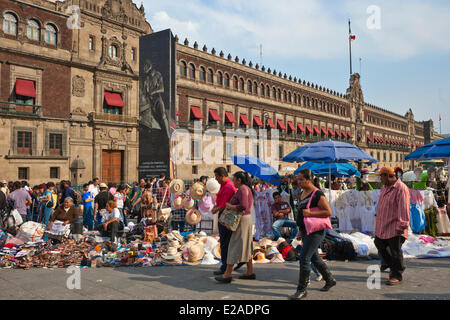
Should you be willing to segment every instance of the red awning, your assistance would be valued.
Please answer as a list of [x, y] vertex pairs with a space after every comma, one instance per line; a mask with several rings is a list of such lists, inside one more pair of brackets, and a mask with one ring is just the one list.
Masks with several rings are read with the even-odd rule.
[[253, 120], [256, 124], [257, 126], [261, 127], [263, 126], [261, 121], [259, 117], [258, 116], [254, 116], [253, 119]]
[[192, 106], [191, 107], [191, 111], [194, 117], [194, 118], [199, 119], [203, 119], [204, 117], [201, 112], [200, 107]]
[[306, 132], [306, 131], [302, 124], [300, 123], [298, 123], [297, 126], [300, 131], [304, 133]]
[[240, 119], [241, 123], [245, 124], [246, 125], [250, 125], [250, 122], [245, 114], [240, 114]]
[[124, 104], [121, 95], [118, 93], [106, 91], [105, 90], [104, 95], [107, 105], [115, 107], [124, 107]]
[[328, 135], [328, 134], [327, 130], [323, 127], [321, 127], [321, 133], [326, 136]]
[[270, 128], [274, 129], [276, 128], [271, 119], [269, 118], [267, 118], [266, 123]]
[[369, 136], [368, 135], [367, 140], [372, 143], [373, 142], [373, 138]]
[[316, 127], [318, 126], [314, 126], [313, 129], [315, 134], [316, 133], [318, 136], [320, 133], [320, 132], [318, 128]]
[[330, 128], [328, 129], [329, 135], [334, 137], [335, 135], [335, 133], [333, 129]]
[[210, 119], [214, 121], [221, 121], [221, 119], [216, 109], [209, 109], [209, 111]]
[[306, 125], [306, 129], [308, 132], [309, 133], [313, 133], [313, 131], [309, 125]]
[[34, 82], [30, 80], [18, 79], [16, 79], [16, 95], [19, 95], [29, 97], [36, 98], [36, 92], [34, 84]]
[[236, 123], [236, 121], [233, 114], [230, 112], [225, 112], [226, 117], [227, 121], [227, 122], [232, 123]]
[[289, 128], [290, 128], [291, 131], [295, 132], [295, 130], [296, 132], [295, 127], [292, 123], [293, 122], [288, 121], [287, 123]]
[[339, 130], [336, 129], [335, 132], [338, 137], [341, 138], [342, 136]]
[[347, 138], [347, 135], [345, 131], [343, 129], [341, 132], [343, 138]]
[[281, 127], [282, 130], [286, 130], [286, 128], [283, 122], [281, 121], [283, 120], [277, 120], [277, 123], [280, 129]]
[[352, 136], [350, 132], [348, 131], [347, 130], [347, 135], [349, 139], [352, 139]]

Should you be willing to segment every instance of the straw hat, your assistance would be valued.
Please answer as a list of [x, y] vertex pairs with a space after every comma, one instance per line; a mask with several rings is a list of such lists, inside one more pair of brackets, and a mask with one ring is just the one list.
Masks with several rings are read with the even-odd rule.
[[184, 200], [180, 197], [176, 197], [173, 201], [173, 205], [176, 210], [178, 210], [182, 208], [183, 207], [182, 204], [182, 200]]
[[172, 249], [172, 247], [177, 249], [181, 247], [181, 245], [179, 241], [177, 240], [169, 240], [168, 243], [169, 247], [171, 247]]
[[200, 182], [195, 182], [190, 188], [190, 194], [193, 199], [201, 199], [206, 193], [206, 188], [204, 184]]
[[259, 244], [261, 247], [272, 246], [273, 242], [271, 239], [267, 238], [264, 238], [260, 240], [259, 243]]
[[173, 260], [177, 258], [180, 258], [181, 254], [182, 253], [179, 253], [176, 247], [169, 247], [166, 253], [161, 253], [161, 258], [163, 258], [165, 260]]
[[221, 259], [221, 250], [219, 242], [214, 249], [213, 252], [213, 253], [215, 257], [215, 258], [220, 259]]
[[276, 255], [275, 253], [270, 262], [273, 263], [284, 263], [285, 261], [280, 253], [277, 253]]
[[203, 257], [205, 252], [203, 246], [199, 244], [197, 244], [192, 246], [187, 249], [187, 261], [184, 262], [187, 264], [192, 265], [196, 265], [201, 263], [202, 262], [198, 260], [201, 260]]
[[186, 213], [185, 218], [185, 220], [187, 224], [192, 225], [196, 225], [201, 222], [202, 217], [201, 213], [196, 209], [191, 209]]
[[189, 197], [187, 197], [182, 200], [182, 205], [184, 209], [188, 210], [192, 208], [193, 208], [195, 203], [193, 199]]
[[180, 242], [180, 243], [184, 241], [184, 239], [183, 237], [178, 230], [174, 230], [172, 231], [166, 235], [167, 239], [170, 240], [176, 240]]
[[184, 181], [180, 179], [175, 179], [173, 180], [172, 180], [169, 186], [170, 192], [170, 193], [174, 194], [178, 194], [177, 195], [182, 193], [186, 190], [185, 189]]
[[209, 178], [206, 184], [206, 188], [208, 192], [212, 194], [216, 194], [218, 193], [220, 189], [220, 185], [218, 181], [216, 179], [212, 178], [210, 180]]
[[173, 208], [164, 208], [160, 210], [162, 211], [158, 213], [158, 220], [161, 221], [165, 222], [169, 217], [171, 213], [172, 209]]
[[278, 249], [274, 246], [270, 246], [268, 250], [266, 251], [266, 255], [269, 259], [270, 258], [274, 255], [279, 253]]
[[257, 252], [254, 257], [253, 260], [254, 263], [263, 264], [270, 263], [270, 260], [266, 259], [266, 258], [263, 252]]

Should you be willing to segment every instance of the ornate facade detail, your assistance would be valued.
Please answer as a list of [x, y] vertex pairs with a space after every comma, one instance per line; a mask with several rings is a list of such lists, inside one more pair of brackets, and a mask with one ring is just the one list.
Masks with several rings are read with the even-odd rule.
[[72, 94], [77, 97], [84, 97], [85, 93], [85, 79], [81, 76], [77, 75], [72, 78]]
[[87, 113], [80, 108], [82, 107], [78, 107], [74, 109], [71, 113], [72, 116], [87, 116]]

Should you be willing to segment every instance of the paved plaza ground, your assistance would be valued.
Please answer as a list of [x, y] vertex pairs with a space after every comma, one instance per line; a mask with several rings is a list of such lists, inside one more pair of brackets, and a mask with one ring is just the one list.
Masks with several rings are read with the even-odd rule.
[[[60, 300], [71, 299], [81, 300], [104, 299], [134, 300], [139, 299], [154, 299], [173, 300], [182, 299], [195, 300], [199, 299], [210, 300], [285, 300], [287, 296], [295, 292], [298, 273], [298, 262], [294, 263], [255, 265], [257, 280], [253, 281], [236, 279], [244, 270], [234, 273], [235, 280], [230, 284], [220, 284], [215, 281], [212, 273], [219, 266], [171, 266], [155, 267], [89, 268], [81, 269], [81, 289], [68, 290], [66, 282], [69, 276], [65, 269], [33, 269], [29, 270], [7, 269], [0, 269], [0, 299], [56, 299]], [[358, 300], [363, 299], [375, 300], [392, 299], [450, 299], [450, 259], [406, 259], [407, 269], [404, 274], [404, 283], [393, 288], [384, 284], [389, 274], [385, 272], [381, 273], [381, 289], [369, 290], [367, 286], [367, 266], [378, 264], [378, 260], [346, 262], [327, 261], [338, 282], [337, 286], [327, 293], [320, 292], [323, 282], [312, 281], [308, 293], [308, 300], [333, 299], [331, 300], [352, 299]]]

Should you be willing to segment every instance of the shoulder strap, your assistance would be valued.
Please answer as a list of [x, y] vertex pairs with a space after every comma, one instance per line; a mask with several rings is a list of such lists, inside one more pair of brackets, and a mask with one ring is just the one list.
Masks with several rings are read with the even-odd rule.
[[310, 207], [310, 206], [312, 199], [317, 191], [319, 190], [317, 189], [315, 189], [312, 193], [309, 200], [306, 208], [309, 209]]

